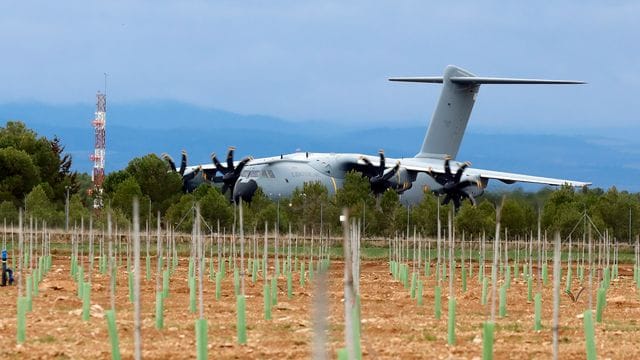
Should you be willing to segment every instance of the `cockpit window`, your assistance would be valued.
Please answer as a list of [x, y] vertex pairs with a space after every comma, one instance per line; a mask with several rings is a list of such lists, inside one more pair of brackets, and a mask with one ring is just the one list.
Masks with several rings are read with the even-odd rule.
[[265, 178], [275, 178], [275, 173], [271, 170], [245, 170], [241, 172], [241, 177], [250, 178], [256, 178], [260, 177]]

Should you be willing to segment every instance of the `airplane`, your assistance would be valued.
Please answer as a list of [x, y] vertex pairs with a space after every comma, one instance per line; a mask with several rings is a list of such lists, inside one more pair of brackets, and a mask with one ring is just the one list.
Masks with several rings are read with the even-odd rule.
[[427, 190], [443, 197], [442, 204], [453, 202], [455, 209], [459, 208], [463, 200], [467, 199], [475, 206], [477, 197], [482, 195], [490, 180], [497, 180], [507, 184], [518, 182], [542, 184], [556, 186], [567, 185], [578, 187], [592, 185], [588, 182], [534, 176], [472, 168], [470, 163], [455, 160], [481, 84], [585, 84], [581, 81], [480, 77], [457, 66], [448, 65], [441, 77], [397, 77], [388, 79], [395, 82], [428, 83], [442, 84], [442, 90], [419, 152], [413, 157], [394, 159], [386, 158], [382, 149], [377, 156], [352, 153], [321, 153], [299, 152], [271, 157], [254, 159], [249, 157], [238, 162], [233, 160], [234, 148], [229, 148], [225, 167], [212, 153], [212, 164], [187, 166], [186, 154], [183, 150], [181, 165], [178, 171], [169, 155], [163, 154], [163, 158], [183, 177], [184, 191], [191, 191], [200, 184], [205, 182], [221, 188], [223, 193], [228, 193], [232, 201], [242, 200], [249, 203], [258, 187], [272, 200], [290, 197], [296, 188], [302, 188], [305, 183], [320, 182], [334, 195], [343, 184], [346, 174], [351, 171], [360, 172], [369, 179], [372, 193], [378, 197], [389, 189], [398, 192], [402, 205], [418, 204]]

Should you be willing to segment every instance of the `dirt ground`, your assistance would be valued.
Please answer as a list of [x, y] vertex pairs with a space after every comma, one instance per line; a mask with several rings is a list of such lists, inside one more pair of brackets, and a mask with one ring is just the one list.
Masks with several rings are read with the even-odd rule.
[[[459, 270], [456, 278], [457, 316], [456, 331], [457, 341], [455, 346], [447, 346], [447, 282], [443, 284], [443, 316], [439, 321], [434, 318], [433, 275], [426, 280], [423, 306], [418, 306], [404, 287], [390, 276], [388, 264], [382, 261], [363, 262], [361, 271], [362, 343], [364, 358], [375, 359], [392, 358], [477, 359], [481, 357], [481, 323], [487, 319], [490, 307], [480, 305], [481, 287], [477, 280], [477, 263], [466, 293], [462, 292]], [[92, 359], [108, 359], [111, 355], [106, 322], [102, 310], [109, 307], [108, 278], [95, 271], [91, 301], [94, 305], [91, 319], [85, 323], [80, 316], [81, 302], [76, 295], [76, 286], [70, 275], [69, 257], [56, 256], [51, 270], [40, 285], [40, 293], [33, 301], [33, 311], [27, 314], [27, 341], [16, 346], [16, 287], [0, 287], [0, 356], [4, 359], [47, 359], [51, 358]], [[273, 320], [263, 320], [262, 282], [246, 281], [248, 345], [237, 345], [235, 339], [236, 329], [235, 299], [231, 275], [224, 278], [222, 299], [215, 301], [215, 284], [206, 277], [204, 293], [205, 313], [209, 326], [209, 357], [230, 359], [310, 358], [312, 337], [312, 284], [301, 288], [297, 273], [294, 277], [294, 294], [292, 300], [287, 299], [285, 277], [279, 279], [278, 305], [273, 309]], [[142, 281], [143, 357], [151, 359], [173, 359], [196, 358], [194, 328], [196, 315], [189, 312], [189, 297], [187, 279], [187, 260], [183, 258], [171, 280], [170, 294], [165, 303], [165, 329], [155, 330], [155, 276], [149, 281]], [[508, 294], [507, 317], [497, 320], [494, 350], [496, 359], [551, 359], [552, 343], [551, 321], [552, 311], [552, 284], [545, 285], [543, 293], [543, 331], [533, 331], [533, 303], [528, 302], [526, 282], [519, 279], [513, 282]], [[613, 281], [609, 290], [603, 323], [596, 325], [596, 344], [599, 359], [640, 359], [640, 299], [633, 282], [631, 265], [620, 269], [621, 278]], [[584, 293], [575, 304], [564, 294], [561, 301], [560, 354], [561, 359], [585, 359], [585, 350], [582, 319], [578, 315], [585, 310], [587, 297]], [[329, 291], [330, 307], [328, 343], [330, 357], [335, 358], [337, 349], [343, 346], [343, 263], [333, 262], [330, 269]], [[126, 273], [122, 272], [118, 276], [117, 299], [117, 322], [123, 359], [133, 358], [133, 305], [128, 301]], [[579, 286], [576, 280], [574, 287], [576, 293]]]

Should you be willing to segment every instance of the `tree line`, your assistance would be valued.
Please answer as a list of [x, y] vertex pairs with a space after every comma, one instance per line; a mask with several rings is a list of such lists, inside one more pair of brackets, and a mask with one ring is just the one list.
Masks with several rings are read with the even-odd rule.
[[[23, 122], [8, 121], [0, 130], [0, 221], [6, 220], [8, 224], [17, 223], [18, 209], [23, 208], [26, 215], [55, 227], [64, 227], [67, 190], [69, 194], [69, 223], [74, 226], [86, 225], [90, 216], [96, 228], [106, 226], [106, 214], [110, 213], [114, 222], [125, 229], [130, 223], [133, 197], [139, 198], [141, 220], [154, 226], [159, 214], [164, 227], [169, 224], [184, 232], [192, 229], [194, 204], [199, 204], [202, 217], [211, 229], [231, 232], [237, 217], [237, 209], [217, 188], [204, 184], [191, 193], [182, 193], [182, 180], [177, 173], [169, 171], [167, 164], [154, 153], [132, 159], [125, 168], [108, 174], [104, 182], [104, 209], [95, 212], [89, 192], [91, 181], [90, 175], [71, 171], [72, 159], [58, 138], [48, 139], [27, 128]], [[369, 179], [356, 172], [347, 173], [344, 185], [335, 195], [330, 195], [325, 187], [318, 183], [309, 183], [294, 191], [291, 197], [272, 201], [259, 188], [251, 203], [244, 205], [245, 232], [262, 231], [266, 221], [272, 231], [276, 225], [281, 233], [289, 230], [318, 234], [321, 230], [338, 234], [340, 230], [339, 216], [344, 207], [349, 208], [351, 216], [360, 220], [366, 237], [387, 237], [417, 230], [424, 236], [436, 236], [438, 212], [444, 225], [450, 210], [449, 206], [440, 206], [438, 197], [427, 191], [420, 203], [410, 207], [403, 206], [397, 193], [391, 189], [376, 198], [371, 194]], [[631, 239], [640, 232], [640, 194], [611, 189], [561, 187], [556, 189], [545, 188], [536, 192], [527, 192], [518, 188], [508, 192], [486, 192], [475, 208], [466, 201], [455, 215], [456, 231], [476, 235], [485, 233], [490, 237], [495, 230], [495, 207], [505, 197], [501, 224], [513, 236], [523, 236], [536, 233], [539, 219], [543, 231], [559, 231], [564, 235], [581, 236], [584, 227], [579, 225], [585, 213], [598, 229], [607, 230], [620, 241]]]

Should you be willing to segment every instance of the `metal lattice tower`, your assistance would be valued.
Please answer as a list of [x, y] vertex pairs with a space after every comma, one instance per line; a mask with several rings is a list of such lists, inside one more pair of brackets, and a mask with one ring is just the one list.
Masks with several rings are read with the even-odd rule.
[[105, 130], [106, 122], [106, 94], [98, 92], [96, 96], [96, 109], [94, 121], [92, 121], [92, 125], [95, 129], [95, 145], [94, 152], [90, 157], [91, 161], [93, 161], [92, 183], [93, 183], [92, 193], [94, 200], [94, 209], [101, 209], [103, 206], [103, 189], [102, 185], [104, 180], [104, 171], [106, 147], [106, 134]]

